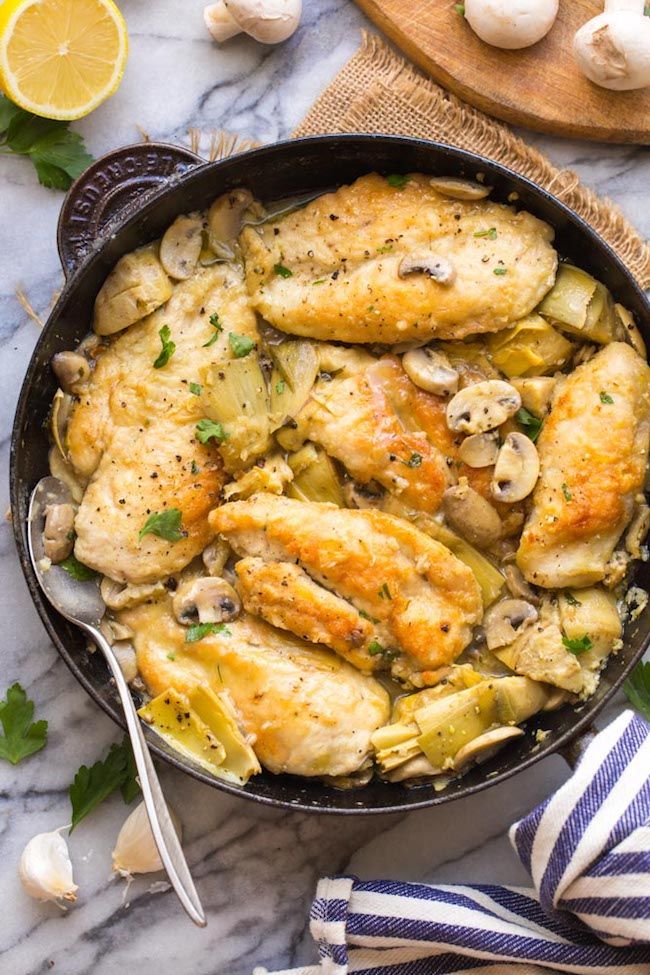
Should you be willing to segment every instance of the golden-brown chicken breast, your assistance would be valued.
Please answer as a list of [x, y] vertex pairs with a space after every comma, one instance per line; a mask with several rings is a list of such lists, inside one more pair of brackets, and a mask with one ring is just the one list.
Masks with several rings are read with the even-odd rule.
[[[333, 505], [299, 501], [267, 495], [257, 495], [248, 500], [226, 504], [210, 514], [211, 527], [226, 538], [238, 555], [256, 557], [267, 562], [295, 562], [317, 583], [352, 604], [361, 618], [369, 618], [385, 637], [383, 645], [366, 644], [366, 651], [390, 663], [400, 652], [406, 654], [416, 670], [427, 672], [450, 664], [469, 643], [473, 626], [482, 618], [481, 594], [472, 571], [443, 546], [401, 519], [375, 510], [342, 510]], [[256, 611], [272, 614], [275, 624], [290, 629], [295, 623], [295, 610], [281, 610], [290, 605], [292, 594], [304, 612], [319, 614], [317, 625], [331, 634], [327, 644], [336, 649], [340, 639], [339, 623], [322, 600], [308, 598], [310, 609], [300, 591], [301, 582], [284, 577], [275, 596], [271, 579], [266, 579], [265, 606], [257, 600]]]
[[[240, 238], [245, 260], [247, 285], [257, 310], [278, 329], [299, 335], [353, 342], [397, 343], [408, 339], [425, 340], [432, 337], [460, 337], [474, 333], [499, 331], [531, 312], [554, 283], [557, 262], [551, 227], [526, 212], [484, 200], [467, 202], [449, 199], [434, 191], [427, 176], [412, 175], [404, 186], [395, 186], [378, 174], [371, 174], [322, 197], [293, 213], [258, 228], [245, 228]], [[407, 270], [409, 265], [430, 268], [430, 272]]]
[[586, 586], [603, 579], [608, 561], [633, 511], [635, 497], [643, 488], [650, 436], [650, 368], [629, 345], [612, 342], [557, 385], [550, 412], [537, 443], [541, 463], [540, 476], [533, 498], [533, 508], [523, 531], [516, 562], [529, 582], [546, 587]]
[[304, 776], [349, 775], [361, 767], [372, 752], [370, 738], [373, 732], [388, 721], [390, 710], [389, 696], [376, 680], [361, 673], [328, 650], [319, 649], [246, 615], [228, 624], [227, 628], [193, 643], [184, 642], [187, 630], [176, 622], [171, 611], [171, 600], [167, 598], [152, 604], [145, 604], [121, 613], [121, 620], [133, 628], [139, 671], [153, 696], [173, 687], [182, 693], [205, 681], [216, 690], [229, 690], [246, 732], [254, 737], [253, 746], [261, 763], [273, 773], [285, 772]]
[[[195, 437], [196, 423], [207, 415], [201, 390], [213, 364], [232, 357], [227, 337], [230, 331], [257, 339], [255, 316], [249, 306], [240, 272], [226, 264], [204, 269], [188, 281], [177, 284], [167, 305], [119, 335], [100, 354], [88, 385], [72, 413], [67, 434], [67, 449], [72, 466], [90, 481], [76, 519], [76, 555], [81, 561], [116, 580], [134, 583], [150, 582], [181, 569], [208, 543], [213, 535], [207, 521], [208, 510], [217, 502], [225, 477], [214, 440], [203, 446]], [[182, 538], [174, 542], [149, 534], [139, 541], [139, 533], [150, 514], [172, 508], [180, 509]], [[153, 367], [162, 349], [159, 331], [166, 324], [175, 349], [165, 365]]]
[[397, 358], [393, 356], [370, 362], [367, 368], [350, 375], [317, 382], [310, 399], [296, 418], [296, 434], [320, 444], [328, 454], [340, 461], [354, 478], [363, 483], [376, 481], [413, 509], [431, 512], [438, 510], [444, 492], [451, 482], [450, 468], [446, 459], [457, 452], [445, 418], [446, 400], [418, 389], [407, 376]]

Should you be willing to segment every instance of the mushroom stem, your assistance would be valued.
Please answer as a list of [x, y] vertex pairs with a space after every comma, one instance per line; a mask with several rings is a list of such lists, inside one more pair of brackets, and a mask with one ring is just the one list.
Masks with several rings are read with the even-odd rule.
[[208, 30], [215, 40], [219, 42], [224, 42], [242, 32], [241, 28], [229, 12], [223, 0], [217, 2], [207, 6], [204, 10], [204, 20]]

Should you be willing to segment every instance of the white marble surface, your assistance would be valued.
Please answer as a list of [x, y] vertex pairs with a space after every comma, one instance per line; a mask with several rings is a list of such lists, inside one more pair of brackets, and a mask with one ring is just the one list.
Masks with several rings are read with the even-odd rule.
[[[432, 881], [526, 881], [505, 839], [508, 825], [564, 780], [568, 772], [560, 758], [553, 758], [483, 795], [443, 808], [399, 817], [339, 819], [268, 810], [229, 798], [165, 768], [163, 781], [185, 824], [187, 853], [209, 917], [208, 929], [197, 930], [184, 918], [172, 894], [147, 894], [147, 883], [134, 884], [126, 907], [121, 885], [109, 879], [110, 849], [126, 812], [119, 798], [109, 800], [78, 828], [70, 840], [80, 891], [78, 904], [63, 917], [57, 907], [31, 902], [18, 885], [15, 869], [23, 845], [35, 833], [64, 824], [69, 818], [67, 787], [80, 763], [94, 762], [118, 736], [116, 728], [92, 704], [53, 651], [28, 598], [7, 524], [0, 528], [0, 617], [2, 624], [0, 691], [18, 678], [37, 702], [38, 714], [50, 722], [48, 749], [15, 768], [0, 765], [0, 975], [33, 975], [50, 970], [59, 975], [107, 975], [128, 970], [145, 975], [250, 975], [255, 963], [280, 968], [315, 958], [304, 926], [315, 881], [322, 872], [351, 871], [370, 877], [389, 876]], [[122, 0], [132, 44], [125, 80], [114, 98], [79, 125], [93, 154], [138, 139], [138, 124], [158, 140], [184, 140], [188, 127], [227, 128], [266, 141], [289, 134], [322, 88], [356, 48], [364, 19], [349, 0], [308, 0], [299, 33], [280, 49], [267, 49], [243, 38], [218, 49], [203, 30], [200, 0]], [[22, 287], [37, 312], [45, 313], [61, 279], [55, 244], [55, 227], [62, 196], [39, 187], [28, 163], [3, 157], [0, 166], [0, 461], [5, 471], [15, 399], [38, 332], [15, 299], [15, 290]], [[650, 158], [647, 150], [561, 141], [530, 134], [530, 140], [562, 164], [575, 168], [591, 186], [615, 199], [646, 234], [650, 231]], [[7, 493], [6, 475], [1, 486], [4, 511]]]

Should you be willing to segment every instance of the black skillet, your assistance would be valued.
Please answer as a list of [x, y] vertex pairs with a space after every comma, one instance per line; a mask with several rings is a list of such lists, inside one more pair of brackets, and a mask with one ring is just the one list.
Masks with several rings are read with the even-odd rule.
[[[63, 205], [57, 243], [67, 281], [35, 347], [18, 402], [11, 445], [11, 497], [16, 544], [32, 599], [58, 651], [84, 688], [114, 721], [123, 726], [122, 711], [100, 654], [88, 655], [83, 635], [56, 613], [42, 597], [27, 552], [25, 522], [29, 493], [38, 479], [47, 474], [48, 437], [45, 420], [57, 385], [49, 364], [54, 352], [74, 347], [89, 330], [95, 294], [120, 256], [161, 235], [178, 214], [205, 207], [218, 195], [237, 186], [248, 187], [265, 202], [334, 187], [375, 169], [383, 174], [417, 172], [483, 179], [493, 187], [492, 200], [514, 201], [555, 227], [558, 252], [599, 278], [634, 315], [646, 341], [650, 343], [650, 305], [620, 260], [587, 224], [543, 189], [497, 164], [455, 148], [414, 139], [369, 135], [340, 135], [288, 141], [208, 164], [188, 151], [160, 144], [145, 144], [116, 150], [96, 162], [72, 187]], [[577, 755], [594, 718], [644, 652], [650, 638], [650, 606], [626, 630], [624, 648], [609, 660], [597, 691], [587, 703], [530, 719], [525, 736], [439, 793], [430, 785], [411, 787], [375, 781], [361, 790], [339, 791], [315, 780], [262, 773], [242, 788], [214, 779], [149, 732], [154, 752], [201, 781], [226, 791], [275, 806], [321, 812], [372, 813], [403, 811], [442, 803], [477, 792], [518, 773], [556, 750]], [[646, 589], [650, 584], [650, 565], [641, 563], [635, 580]], [[539, 728], [549, 732], [540, 745], [534, 738]]]

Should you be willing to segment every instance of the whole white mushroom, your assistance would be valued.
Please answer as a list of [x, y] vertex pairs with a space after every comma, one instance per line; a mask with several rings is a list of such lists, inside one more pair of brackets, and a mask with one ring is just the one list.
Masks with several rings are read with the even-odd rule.
[[204, 9], [204, 19], [208, 29], [215, 40], [222, 42], [240, 33], [245, 33], [263, 44], [275, 44], [285, 40], [293, 34], [299, 25], [302, 9], [302, 0], [219, 0]]
[[465, 17], [474, 32], [484, 41], [493, 46], [506, 49], [518, 49], [527, 47], [541, 40], [551, 28], [557, 16], [559, 0], [465, 0]]
[[650, 85], [650, 17], [644, 16], [644, 0], [605, 0], [603, 13], [591, 19], [578, 30], [574, 39], [574, 55], [579, 66], [588, 79], [604, 88], [621, 91], [643, 88]]

